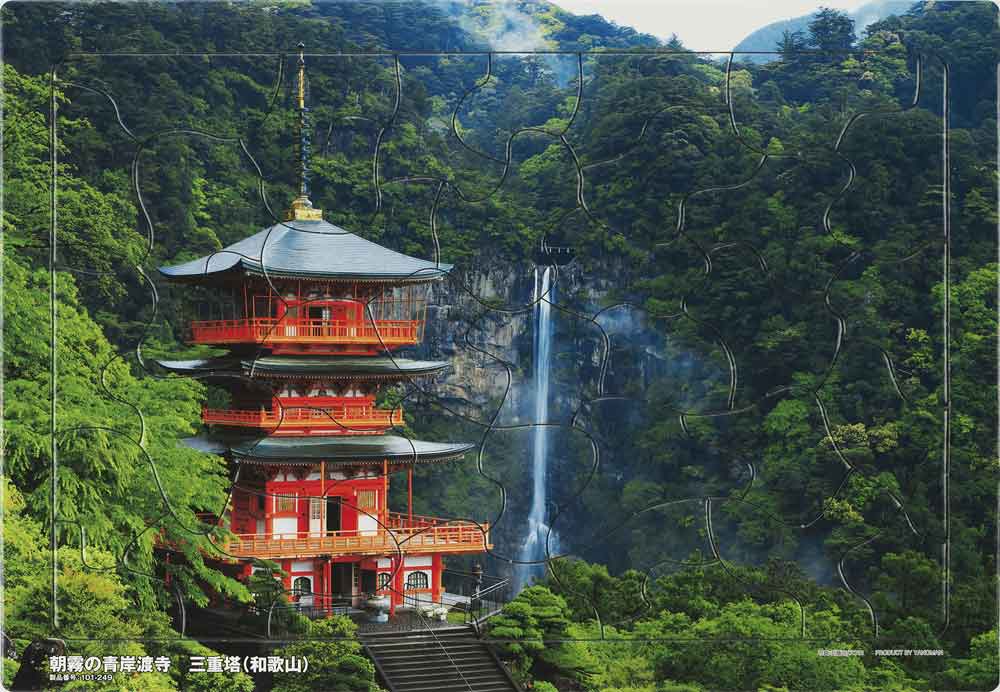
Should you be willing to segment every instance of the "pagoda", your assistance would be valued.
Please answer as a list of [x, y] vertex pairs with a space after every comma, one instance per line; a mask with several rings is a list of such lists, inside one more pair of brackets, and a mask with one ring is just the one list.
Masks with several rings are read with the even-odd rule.
[[[228, 407], [203, 408], [202, 418], [209, 430], [207, 450], [225, 454], [232, 468], [233, 487], [230, 504], [221, 522], [234, 535], [221, 549], [240, 564], [240, 574], [248, 578], [264, 559], [277, 562], [285, 574], [284, 585], [298, 605], [318, 613], [353, 606], [374, 595], [388, 597], [393, 613], [397, 607], [442, 601], [443, 555], [480, 553], [490, 548], [488, 524], [413, 515], [412, 498], [414, 466], [459, 459], [475, 445], [421, 441], [390, 432], [405, 421], [402, 407], [381, 408], [377, 400], [381, 388], [439, 373], [448, 363], [398, 357], [393, 351], [421, 343], [429, 286], [449, 273], [451, 266], [394, 252], [325, 221], [309, 199], [304, 56], [300, 44], [298, 82], [300, 185], [285, 221], [205, 257], [159, 270], [169, 281], [198, 286], [222, 308], [225, 318], [193, 321], [189, 342], [228, 349], [227, 355], [194, 361], [159, 361], [160, 365], [175, 373], [206, 378], [224, 386], [231, 398]], [[390, 475], [406, 473], [408, 502], [405, 512], [392, 511], [388, 502]]]

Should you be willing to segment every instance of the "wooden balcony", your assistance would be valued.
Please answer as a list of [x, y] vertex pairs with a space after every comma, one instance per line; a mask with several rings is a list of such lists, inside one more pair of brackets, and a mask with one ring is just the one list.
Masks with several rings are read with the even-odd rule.
[[238, 534], [229, 544], [221, 547], [229, 554], [241, 558], [257, 557], [270, 559], [332, 555], [390, 556], [399, 553], [480, 553], [492, 548], [489, 538], [489, 523], [478, 524], [471, 521], [434, 519], [426, 517], [414, 518], [412, 522], [404, 515], [391, 514], [385, 524], [389, 527], [371, 531], [306, 532], [274, 534]]
[[305, 434], [322, 428], [323, 434], [344, 434], [369, 432], [375, 434], [393, 426], [403, 425], [403, 408], [381, 409], [369, 404], [346, 405], [342, 404], [318, 404], [314, 407], [288, 406], [280, 410], [268, 409], [249, 410], [231, 409], [213, 409], [203, 408], [202, 419], [205, 424], [273, 430], [275, 434]]
[[248, 319], [197, 321], [191, 323], [191, 344], [225, 344], [248, 343], [281, 345], [300, 344], [386, 347], [390, 348], [416, 344], [421, 341], [423, 320], [341, 320], [254, 318]]

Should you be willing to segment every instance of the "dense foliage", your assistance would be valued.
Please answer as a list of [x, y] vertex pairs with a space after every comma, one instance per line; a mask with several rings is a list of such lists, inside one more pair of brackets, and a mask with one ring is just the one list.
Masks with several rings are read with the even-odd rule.
[[[651, 369], [640, 339], [624, 338], [601, 392], [592, 331], [563, 319], [558, 338], [571, 354], [556, 365], [556, 380], [575, 383], [607, 455], [583, 493], [558, 498], [567, 547], [589, 561], [563, 560], [494, 619], [491, 630], [515, 674], [538, 690], [866, 689], [989, 689], [996, 683], [996, 226], [996, 9], [984, 3], [929, 3], [872, 25], [856, 44], [850, 19], [834, 11], [819, 12], [806, 33], [783, 37], [780, 60], [761, 65], [719, 64], [679, 50], [657, 56], [561, 56], [494, 59], [487, 83], [485, 57], [311, 58], [313, 199], [330, 220], [402, 251], [430, 256], [437, 241], [446, 260], [467, 267], [530, 262], [541, 238], [573, 247], [588, 278], [564, 299], [580, 309], [631, 302], [646, 329], [663, 337], [665, 361], [686, 366]], [[206, 564], [209, 530], [197, 516], [223, 507], [228, 481], [222, 460], [175, 444], [196, 431], [204, 386], [151, 372], [150, 355], [190, 353], [179, 339], [188, 306], [165, 285], [153, 315], [148, 277], [159, 263], [193, 258], [244, 237], [280, 214], [293, 194], [292, 119], [276, 59], [184, 56], [176, 53], [269, 51], [299, 40], [323, 50], [479, 49], [512, 20], [495, 3], [9, 4], [4, 7], [4, 162], [5, 590], [7, 629], [21, 643], [48, 632], [47, 536], [56, 531], [62, 598], [61, 636], [156, 638], [171, 633], [166, 613], [178, 597], [200, 606], [212, 595], [247, 601], [249, 589]], [[540, 1], [508, 4], [531, 21], [538, 48], [649, 47], [654, 40], [594, 17], [574, 17]], [[421, 472], [418, 503], [456, 516], [495, 502], [496, 489], [471, 465]], [[333, 684], [370, 690], [374, 675], [343, 622], [314, 624], [329, 641], [290, 644], [288, 650], [335, 661]], [[48, 68], [56, 61], [59, 126], [57, 272], [49, 273]], [[942, 97], [947, 63], [951, 291], [945, 300], [942, 272]], [[568, 436], [557, 447], [556, 486], [569, 488], [589, 470], [589, 449]], [[57, 525], [51, 526], [50, 290], [55, 298]], [[155, 690], [216, 684], [173, 672], [131, 680]], [[513, 485], [523, 481], [523, 448], [512, 447], [495, 473]], [[872, 647], [944, 649], [945, 657], [878, 658]], [[949, 412], [948, 521], [942, 521], [943, 418]], [[64, 56], [97, 50], [147, 52], [140, 70], [132, 58]], [[328, 679], [276, 680], [277, 689], [320, 689]], [[819, 657], [820, 648], [865, 649], [865, 658]], [[948, 381], [943, 374], [945, 304], [950, 327]], [[156, 542], [176, 550], [168, 564], [157, 559]], [[237, 675], [227, 690], [249, 689], [249, 679]], [[410, 421], [425, 433], [445, 423]], [[941, 579], [949, 584], [946, 622]], [[940, 546], [948, 538], [947, 575]], [[129, 184], [134, 170], [142, 205]]]

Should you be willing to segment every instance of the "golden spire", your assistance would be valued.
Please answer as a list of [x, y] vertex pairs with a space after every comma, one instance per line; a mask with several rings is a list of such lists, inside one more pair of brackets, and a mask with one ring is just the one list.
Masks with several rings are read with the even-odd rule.
[[290, 208], [286, 214], [286, 220], [322, 220], [322, 211], [313, 207], [308, 195], [309, 190], [308, 183], [309, 141], [308, 110], [306, 104], [304, 43], [300, 42], [297, 46], [299, 50], [297, 94], [297, 106], [299, 113], [298, 123], [299, 173], [299, 194], [292, 202]]

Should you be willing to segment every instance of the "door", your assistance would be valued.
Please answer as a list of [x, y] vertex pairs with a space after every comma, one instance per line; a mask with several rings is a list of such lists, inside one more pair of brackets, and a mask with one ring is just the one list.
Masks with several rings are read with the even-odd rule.
[[373, 594], [376, 590], [376, 570], [362, 570], [360, 578], [360, 586], [363, 594]]
[[343, 336], [357, 336], [356, 322], [358, 321], [358, 312], [361, 307], [361, 305], [352, 301], [341, 301], [330, 305], [331, 312], [330, 317], [337, 326], [341, 328]]
[[311, 537], [318, 537], [322, 536], [323, 530], [322, 520], [323, 498], [310, 498], [309, 513], [310, 511], [309, 522], [309, 531]]
[[341, 530], [341, 498], [338, 496], [328, 496], [326, 510], [326, 532], [335, 532]]
[[329, 306], [317, 305], [308, 306], [308, 316], [310, 328], [310, 335], [315, 336], [336, 336], [335, 325], [330, 324], [331, 314]]
[[342, 603], [345, 602], [350, 603], [353, 593], [353, 575], [354, 563], [333, 563], [331, 570], [331, 596], [334, 601]]
[[299, 308], [297, 304], [293, 304], [288, 306], [284, 314], [280, 320], [280, 325], [274, 330], [278, 334], [282, 333], [286, 336], [293, 337], [298, 336], [298, 332]]

